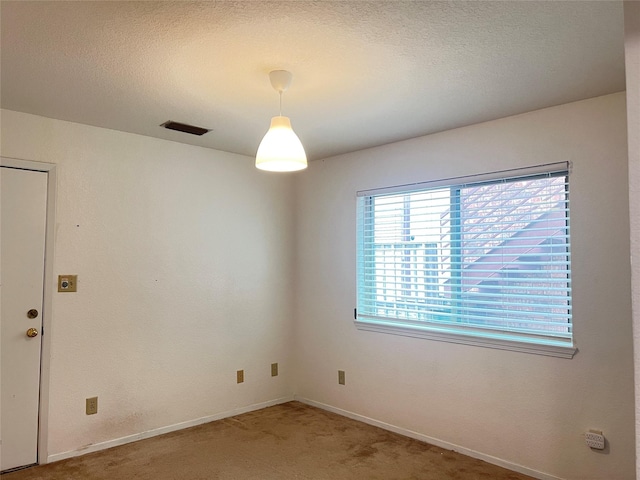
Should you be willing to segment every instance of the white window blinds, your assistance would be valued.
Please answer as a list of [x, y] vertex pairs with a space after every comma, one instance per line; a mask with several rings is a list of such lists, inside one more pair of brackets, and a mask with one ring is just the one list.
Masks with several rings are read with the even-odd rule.
[[572, 346], [568, 174], [566, 170], [541, 173], [527, 172], [505, 178], [457, 183], [453, 181], [400, 187], [358, 194], [358, 246], [357, 322], [360, 326], [375, 325], [481, 338], [556, 346]]

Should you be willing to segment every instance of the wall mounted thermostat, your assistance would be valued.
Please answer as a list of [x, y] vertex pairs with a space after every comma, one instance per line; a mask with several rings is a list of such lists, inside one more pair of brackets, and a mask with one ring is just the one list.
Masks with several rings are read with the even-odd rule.
[[58, 275], [58, 292], [77, 292], [77, 275]]

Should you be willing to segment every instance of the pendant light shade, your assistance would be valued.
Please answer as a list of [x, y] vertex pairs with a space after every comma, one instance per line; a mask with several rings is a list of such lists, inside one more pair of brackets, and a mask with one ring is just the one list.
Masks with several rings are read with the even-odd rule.
[[290, 121], [288, 117], [280, 116], [272, 117], [270, 128], [259, 145], [256, 157], [256, 167], [263, 170], [280, 172], [295, 171], [305, 169], [307, 165], [306, 155], [302, 144], [298, 137], [292, 129]]
[[[285, 172], [301, 170], [307, 168], [307, 160], [303, 145], [298, 137], [292, 129], [290, 119], [281, 115], [272, 118], [270, 127], [260, 144], [257, 151], [255, 164], [258, 169], [276, 172]], [[270, 72], [270, 78], [273, 88], [280, 93], [280, 107], [282, 102], [282, 94], [290, 85], [292, 77], [291, 73], [283, 70], [278, 70]]]

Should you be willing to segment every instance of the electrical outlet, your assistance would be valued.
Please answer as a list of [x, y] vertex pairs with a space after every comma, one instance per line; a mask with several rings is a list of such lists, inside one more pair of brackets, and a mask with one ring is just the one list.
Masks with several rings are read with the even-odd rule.
[[244, 370], [238, 370], [237, 373], [237, 383], [239, 384], [244, 382]]
[[605, 439], [601, 431], [593, 430], [589, 430], [585, 435], [586, 445], [593, 449], [602, 450], [605, 448]]
[[278, 363], [272, 363], [271, 366], [271, 376], [273, 377], [278, 376]]
[[345, 371], [339, 370], [338, 371], [338, 383], [341, 385], [345, 385]]
[[97, 414], [98, 410], [98, 397], [92, 397], [86, 399], [86, 415], [90, 415]]

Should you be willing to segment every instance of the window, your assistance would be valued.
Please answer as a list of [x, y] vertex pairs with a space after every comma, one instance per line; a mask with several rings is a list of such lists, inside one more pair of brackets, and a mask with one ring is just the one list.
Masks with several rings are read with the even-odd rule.
[[558, 356], [571, 357], [574, 353], [572, 332], [569, 220], [569, 188], [567, 166], [563, 163], [560, 171], [556, 165], [482, 176], [383, 189], [358, 193], [357, 270], [358, 274], [356, 324], [362, 329]]

